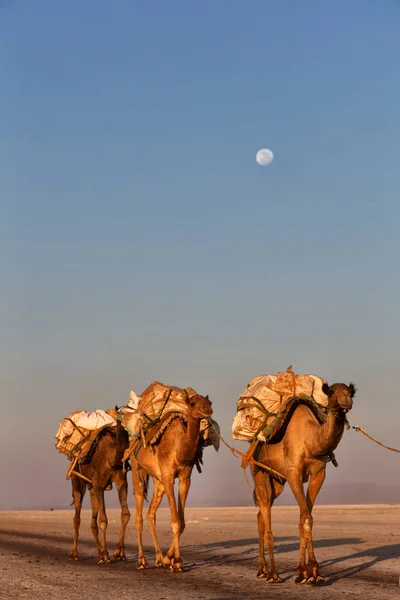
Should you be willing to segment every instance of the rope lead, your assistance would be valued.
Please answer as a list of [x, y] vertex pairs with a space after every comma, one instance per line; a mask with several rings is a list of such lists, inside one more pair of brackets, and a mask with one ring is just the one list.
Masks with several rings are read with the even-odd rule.
[[353, 429], [360, 432], [364, 435], [369, 439], [382, 447], [389, 450], [393, 452], [400, 453], [400, 450], [387, 446], [381, 442], [377, 440], [371, 436], [360, 426], [354, 421], [355, 425], [352, 426], [352, 430]]

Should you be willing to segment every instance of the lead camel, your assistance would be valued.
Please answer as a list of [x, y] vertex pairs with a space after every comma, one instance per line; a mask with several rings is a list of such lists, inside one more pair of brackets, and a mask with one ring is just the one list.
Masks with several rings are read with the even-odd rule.
[[[295, 583], [317, 583], [323, 580], [319, 571], [319, 565], [315, 557], [312, 534], [313, 523], [312, 510], [317, 496], [325, 479], [326, 466], [342, 437], [346, 420], [346, 414], [352, 407], [355, 388], [353, 384], [336, 383], [331, 386], [325, 383], [322, 390], [328, 397], [328, 416], [325, 422], [321, 424], [311, 410], [305, 405], [298, 406], [291, 417], [282, 440], [274, 444], [260, 442], [254, 456], [257, 461], [283, 475], [283, 480], [278, 481], [277, 477], [256, 465], [252, 464], [252, 474], [255, 486], [254, 493], [255, 501], [259, 508], [258, 516], [259, 546], [259, 566], [257, 577], [265, 578], [268, 583], [279, 583], [281, 579], [276, 568], [274, 556], [274, 540], [271, 529], [271, 508], [275, 499], [280, 495], [287, 480], [300, 509], [299, 531], [300, 535], [300, 554]], [[264, 551], [266, 545], [270, 562], [270, 569], [267, 565]], [[308, 486], [306, 494], [303, 486], [308, 480]]]

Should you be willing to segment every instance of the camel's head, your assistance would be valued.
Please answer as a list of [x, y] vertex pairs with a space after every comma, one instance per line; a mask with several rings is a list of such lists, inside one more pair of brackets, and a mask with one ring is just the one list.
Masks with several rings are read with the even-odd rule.
[[209, 400], [208, 396], [202, 396], [198, 394], [194, 394], [196, 395], [188, 396], [187, 403], [189, 407], [189, 411], [191, 415], [191, 417], [197, 419], [208, 418], [212, 415], [213, 411], [210, 400]]
[[330, 410], [335, 411], [341, 410], [347, 412], [352, 409], [353, 402], [353, 398], [355, 394], [356, 390], [354, 384], [351, 383], [348, 385], [341, 383], [336, 383], [331, 386], [324, 382], [322, 390], [328, 397], [328, 406]]

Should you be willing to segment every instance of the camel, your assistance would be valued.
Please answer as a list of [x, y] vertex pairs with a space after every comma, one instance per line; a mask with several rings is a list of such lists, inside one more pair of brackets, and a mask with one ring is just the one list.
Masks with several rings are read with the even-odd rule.
[[[179, 541], [185, 527], [184, 510], [191, 482], [191, 476], [194, 465], [198, 466], [202, 456], [203, 447], [200, 435], [200, 423], [201, 419], [210, 417], [213, 411], [208, 396], [203, 397], [197, 393], [186, 400], [188, 405], [187, 422], [178, 416], [171, 421], [157, 444], [146, 447], [139, 441], [131, 454], [132, 472], [132, 478], [136, 503], [136, 518], [135, 522], [138, 538], [138, 569], [148, 567], [144, 553], [142, 540], [143, 522], [143, 502], [146, 497], [149, 475], [153, 478], [154, 486], [153, 495], [147, 512], [147, 516], [155, 548], [157, 567], [165, 566], [174, 572], [183, 572]], [[156, 513], [165, 492], [167, 497], [171, 514], [171, 528], [173, 536], [173, 542], [164, 558], [158, 539], [156, 529]], [[174, 490], [175, 478], [179, 479], [178, 504], [177, 506]]]
[[79, 560], [77, 545], [79, 534], [81, 509], [84, 496], [87, 488], [90, 490], [90, 497], [92, 512], [91, 528], [98, 550], [98, 564], [110, 563], [106, 542], [107, 518], [104, 499], [104, 491], [112, 489], [113, 481], [117, 488], [121, 510], [121, 525], [119, 539], [113, 555], [116, 560], [126, 560], [124, 542], [125, 544], [125, 531], [130, 518], [130, 513], [127, 506], [127, 477], [126, 472], [123, 468], [122, 458], [129, 445], [128, 435], [118, 420], [115, 427], [106, 428], [100, 438], [88, 463], [79, 466], [79, 472], [91, 481], [91, 484], [76, 475], [71, 476], [73, 503], [75, 507], [75, 515], [73, 520], [74, 528], [74, 538], [72, 551], [68, 560]]
[[[313, 517], [311, 513], [317, 496], [325, 479], [326, 464], [331, 460], [335, 461], [333, 452], [341, 440], [346, 422], [346, 414], [352, 407], [355, 388], [353, 384], [336, 383], [331, 386], [325, 383], [322, 390], [328, 397], [328, 417], [322, 425], [307, 406], [299, 405], [294, 411], [281, 441], [270, 444], [260, 442], [254, 454], [255, 460], [272, 468], [283, 476], [282, 480], [253, 463], [251, 469], [254, 482], [254, 499], [259, 508], [257, 517], [259, 537], [259, 566], [257, 574], [258, 578], [266, 578], [267, 583], [278, 583], [282, 581], [277, 571], [274, 558], [274, 540], [271, 529], [271, 508], [275, 499], [280, 495], [287, 480], [300, 508], [299, 530], [300, 534], [300, 555], [295, 583], [318, 583], [324, 580], [319, 571], [319, 565], [315, 557], [312, 536]], [[268, 569], [264, 553], [264, 545], [267, 546], [271, 568]], [[302, 485], [309, 481], [306, 496]], [[308, 562], [306, 565], [306, 554], [308, 550]]]

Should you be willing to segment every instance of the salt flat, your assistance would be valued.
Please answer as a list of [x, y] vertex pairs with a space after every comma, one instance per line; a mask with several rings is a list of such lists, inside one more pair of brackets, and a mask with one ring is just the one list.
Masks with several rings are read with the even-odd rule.
[[[90, 510], [82, 511], [80, 546], [81, 562], [69, 562], [67, 558], [72, 546], [72, 510], [0, 512], [0, 599], [75, 600], [144, 598], [148, 600], [181, 599], [185, 598], [231, 600], [245, 598], [313, 598], [317, 595], [326, 598], [370, 598], [390, 599], [400, 597], [400, 505], [317, 506], [314, 510], [314, 536], [317, 558], [326, 581], [320, 588], [293, 584], [298, 557], [298, 507], [273, 507], [273, 520], [277, 566], [285, 583], [272, 586], [256, 578], [258, 545], [255, 508], [189, 508], [186, 512], [187, 526], [182, 538], [182, 555], [187, 571], [179, 575], [162, 569], [136, 570], [136, 537], [133, 514], [127, 533], [127, 562], [97, 566], [95, 548], [90, 529]], [[159, 509], [158, 526], [162, 547], [166, 549], [171, 539], [168, 509]], [[119, 509], [109, 509], [108, 547], [111, 555], [116, 543], [119, 524]], [[144, 539], [149, 563], [154, 565], [154, 555], [148, 526], [146, 522]]]

